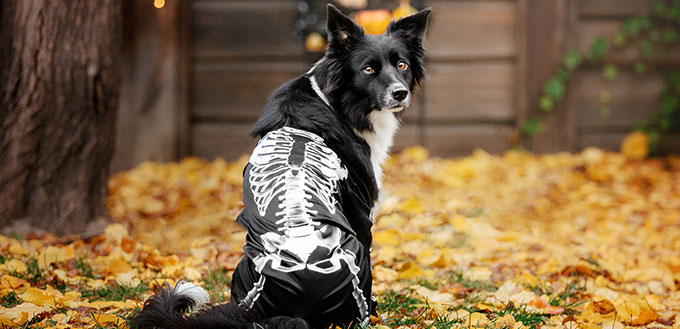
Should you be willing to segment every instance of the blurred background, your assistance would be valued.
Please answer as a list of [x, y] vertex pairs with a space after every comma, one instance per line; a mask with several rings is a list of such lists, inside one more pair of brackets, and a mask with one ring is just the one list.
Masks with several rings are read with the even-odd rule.
[[[649, 121], [659, 111], [660, 97], [665, 88], [663, 73], [680, 62], [678, 50], [663, 53], [650, 64], [642, 62], [647, 41], [635, 37], [654, 28], [638, 20], [654, 11], [657, 0], [443, 0], [403, 1], [344, 0], [331, 2], [353, 17], [364, 19], [363, 25], [379, 29], [382, 21], [409, 9], [434, 8], [426, 40], [428, 77], [405, 116], [405, 121], [396, 138], [394, 151], [410, 145], [422, 145], [438, 156], [462, 156], [479, 147], [496, 154], [517, 146], [537, 152], [578, 151], [590, 145], [617, 151], [622, 138], [634, 128]], [[250, 151], [256, 142], [248, 136], [248, 131], [260, 114], [269, 94], [282, 83], [306, 71], [323, 50], [326, 1], [266, 0], [196, 0], [192, 1], [128, 0], [124, 2], [124, 72], [118, 116], [117, 148], [112, 165], [113, 172], [128, 169], [145, 160], [168, 161], [191, 155], [209, 159], [220, 157], [230, 160]], [[658, 138], [658, 152], [679, 151], [680, 145], [676, 119]]]

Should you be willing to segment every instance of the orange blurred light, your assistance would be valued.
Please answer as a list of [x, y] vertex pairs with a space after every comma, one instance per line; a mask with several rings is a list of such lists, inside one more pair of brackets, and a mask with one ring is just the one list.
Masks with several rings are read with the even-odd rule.
[[165, 0], [154, 0], [154, 7], [159, 9], [163, 7], [164, 7], [165, 3]]

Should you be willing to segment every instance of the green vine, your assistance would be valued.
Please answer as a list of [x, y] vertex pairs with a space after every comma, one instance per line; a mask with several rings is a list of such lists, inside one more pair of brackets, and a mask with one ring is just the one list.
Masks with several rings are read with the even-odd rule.
[[[654, 66], [667, 57], [667, 51], [680, 44], [680, 0], [655, 1], [648, 14], [626, 20], [618, 31], [611, 38], [599, 37], [594, 39], [585, 52], [572, 50], [565, 53], [561, 63], [555, 74], [545, 81], [542, 95], [538, 101], [539, 108], [545, 112], [552, 112], [558, 102], [564, 99], [568, 82], [572, 79], [575, 71], [585, 63], [598, 64], [602, 65], [602, 75], [608, 80], [616, 79], [619, 69], [616, 64], [606, 62], [605, 56], [611, 51], [639, 45], [639, 56], [629, 69], [640, 75], [647, 74], [653, 70]], [[633, 129], [645, 132], [649, 137], [651, 151], [658, 150], [659, 138], [663, 134], [680, 127], [680, 69], [675, 61], [671, 67], [664, 66], [663, 76], [664, 80], [664, 88], [660, 96], [658, 109], [650, 118], [636, 125]], [[528, 119], [522, 129], [524, 136], [534, 136], [545, 130], [545, 126], [537, 115]], [[600, 94], [600, 114], [604, 119], [612, 115], [608, 106], [612, 97], [610, 93], [605, 91]]]

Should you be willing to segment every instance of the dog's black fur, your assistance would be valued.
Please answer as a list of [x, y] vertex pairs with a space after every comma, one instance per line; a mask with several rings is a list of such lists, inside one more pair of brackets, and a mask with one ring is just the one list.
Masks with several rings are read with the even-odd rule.
[[[330, 4], [328, 10], [328, 23], [329, 45], [324, 58], [316, 63], [309, 72], [282, 85], [272, 94], [261, 117], [250, 134], [260, 137], [283, 126], [309, 131], [323, 138], [326, 145], [336, 152], [347, 169], [353, 198], [358, 198], [366, 208], [360, 211], [370, 212], [378, 198], [378, 184], [371, 161], [371, 146], [361, 136], [361, 132], [372, 132], [374, 127], [370, 116], [371, 112], [407, 107], [410, 93], [423, 80], [425, 73], [423, 39], [430, 10], [428, 9], [390, 24], [386, 33], [378, 36], [365, 35], [362, 29]], [[254, 322], [266, 328], [309, 328], [307, 322], [300, 318], [278, 317], [263, 319], [254, 311], [246, 311], [237, 306], [239, 302], [233, 298], [229, 304], [213, 306], [187, 316], [183, 313], [196, 302], [167, 287], [163, 291], [149, 299], [140, 313], [133, 321], [133, 325], [140, 329], [153, 328], [253, 328]], [[356, 238], [366, 245], [371, 246], [370, 223], [349, 223], [363, 227], [355, 232], [368, 232]], [[401, 85], [409, 89], [405, 100], [396, 96], [393, 85]], [[311, 86], [310, 79], [315, 79], [331, 106], [326, 103]], [[350, 213], [345, 217], [356, 218]], [[407, 64], [405, 70], [400, 62]], [[350, 212], [360, 210], [344, 209]], [[327, 323], [334, 323], [332, 318]]]

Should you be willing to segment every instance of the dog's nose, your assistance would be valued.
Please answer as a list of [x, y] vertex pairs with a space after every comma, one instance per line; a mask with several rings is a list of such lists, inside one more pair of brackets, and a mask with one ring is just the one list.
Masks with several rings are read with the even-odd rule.
[[408, 95], [408, 90], [404, 89], [397, 89], [392, 92], [392, 95], [395, 100], [400, 101], [404, 100]]

